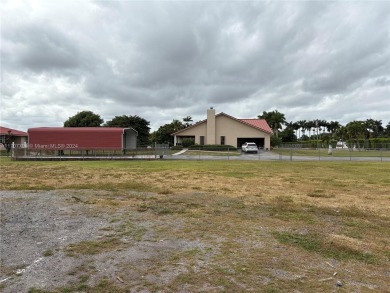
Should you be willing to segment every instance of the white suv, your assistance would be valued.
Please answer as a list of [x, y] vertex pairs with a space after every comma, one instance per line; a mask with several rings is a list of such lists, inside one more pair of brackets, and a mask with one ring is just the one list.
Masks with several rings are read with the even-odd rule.
[[252, 142], [247, 142], [242, 145], [242, 151], [246, 153], [252, 152], [256, 153], [258, 152], [258, 148], [256, 144]]

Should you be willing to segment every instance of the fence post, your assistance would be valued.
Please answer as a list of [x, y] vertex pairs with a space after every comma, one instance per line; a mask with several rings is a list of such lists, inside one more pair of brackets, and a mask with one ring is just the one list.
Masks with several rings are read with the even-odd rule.
[[292, 161], [292, 146], [290, 149], [290, 161]]

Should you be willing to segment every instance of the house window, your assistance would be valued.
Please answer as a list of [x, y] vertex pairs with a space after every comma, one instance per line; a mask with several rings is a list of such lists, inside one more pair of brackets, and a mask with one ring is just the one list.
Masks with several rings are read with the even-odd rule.
[[225, 136], [221, 136], [220, 144], [223, 145], [225, 145]]
[[204, 136], [200, 136], [200, 145], [204, 145]]

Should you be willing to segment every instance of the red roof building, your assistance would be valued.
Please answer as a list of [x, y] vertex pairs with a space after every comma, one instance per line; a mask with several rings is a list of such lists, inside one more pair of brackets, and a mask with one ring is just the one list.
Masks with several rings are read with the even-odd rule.
[[23, 136], [27, 137], [29, 135], [25, 132], [14, 129], [9, 128], [1, 126], [0, 127], [0, 135], [8, 135], [9, 133], [10, 132], [12, 136]]
[[196, 144], [202, 145], [206, 144], [210, 145], [214, 144], [229, 145], [236, 147], [240, 147], [246, 142], [255, 142], [259, 148], [270, 149], [270, 138], [272, 134], [272, 131], [265, 119], [238, 119], [222, 112], [216, 115], [213, 108], [207, 110], [207, 119], [201, 121], [193, 125], [172, 134], [174, 137], [174, 144], [180, 144], [185, 139], [193, 139]]
[[38, 128], [32, 128], [28, 129], [29, 143], [29, 149], [36, 149], [65, 150], [69, 149], [90, 150], [96, 149], [105, 150], [105, 149], [118, 150], [135, 149], [137, 145], [137, 131], [132, 128], [95, 127], [42, 127]]
[[21, 147], [25, 146], [27, 142], [28, 134], [25, 132], [14, 129], [1, 126], [0, 127], [0, 147], [4, 148], [5, 147], [1, 144], [4, 143], [9, 139], [12, 144], [13, 142], [15, 146]]

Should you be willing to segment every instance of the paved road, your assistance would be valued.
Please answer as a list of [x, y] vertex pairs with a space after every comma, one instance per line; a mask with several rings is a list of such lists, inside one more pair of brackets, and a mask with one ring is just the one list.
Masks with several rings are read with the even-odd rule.
[[344, 157], [322, 156], [321, 157], [315, 156], [295, 156], [281, 155], [274, 153], [270, 151], [263, 151], [256, 154], [243, 154], [239, 156], [216, 156], [208, 155], [200, 153], [200, 156], [194, 155], [186, 155], [185, 152], [178, 155], [165, 155], [163, 159], [178, 160], [221, 160], [244, 161], [304, 161], [361, 161], [384, 162], [390, 162], [390, 157]]

